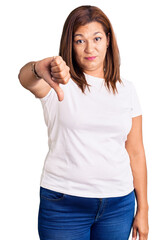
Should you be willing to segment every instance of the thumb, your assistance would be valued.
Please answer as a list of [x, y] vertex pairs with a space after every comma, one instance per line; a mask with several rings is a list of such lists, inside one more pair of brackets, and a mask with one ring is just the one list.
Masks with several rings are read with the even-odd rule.
[[55, 82], [53, 82], [51, 87], [56, 91], [57, 95], [59, 101], [62, 101], [64, 98], [64, 93], [62, 89], [60, 88], [59, 83]]
[[136, 240], [137, 238], [137, 230], [134, 226], [133, 228], [132, 235], [132, 240]]
[[58, 100], [61, 101], [64, 99], [64, 93], [62, 89], [60, 88], [59, 83], [56, 82], [52, 80], [50, 73], [46, 71], [43, 75], [44, 80], [54, 89], [58, 97]]

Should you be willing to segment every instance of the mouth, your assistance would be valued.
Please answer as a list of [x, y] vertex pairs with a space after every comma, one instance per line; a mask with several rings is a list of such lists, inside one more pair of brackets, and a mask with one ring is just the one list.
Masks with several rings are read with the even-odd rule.
[[90, 60], [91, 61], [95, 59], [96, 57], [97, 56], [93, 56], [89, 57], [85, 57], [86, 60]]

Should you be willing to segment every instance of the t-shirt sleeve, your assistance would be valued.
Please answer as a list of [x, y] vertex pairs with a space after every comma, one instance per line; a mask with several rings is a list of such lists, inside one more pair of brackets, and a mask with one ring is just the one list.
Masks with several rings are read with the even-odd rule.
[[50, 119], [54, 119], [57, 114], [57, 108], [58, 98], [56, 93], [54, 89], [52, 87], [46, 96], [42, 98], [38, 98], [41, 102], [43, 108], [44, 118], [46, 124], [48, 127], [50, 123], [51, 125]]
[[131, 114], [132, 118], [137, 116], [142, 115], [142, 110], [138, 95], [135, 87], [133, 83], [131, 82], [132, 89], [131, 90]]
[[45, 97], [41, 98], [37, 98], [35, 95], [35, 97], [40, 100], [42, 104], [46, 103], [49, 98], [50, 98], [51, 94], [53, 94], [53, 89], [52, 87]]

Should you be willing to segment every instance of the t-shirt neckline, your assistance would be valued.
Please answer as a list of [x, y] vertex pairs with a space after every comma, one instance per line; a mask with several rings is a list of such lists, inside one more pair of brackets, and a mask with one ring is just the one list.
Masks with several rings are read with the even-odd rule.
[[104, 78], [101, 78], [90, 75], [84, 72], [85, 77], [91, 79], [91, 80], [95, 80], [104, 81]]
[[101, 78], [97, 77], [87, 74], [84, 72], [84, 73], [86, 80], [92, 82], [90, 83], [95, 83], [96, 84], [97, 82], [97, 85], [99, 81], [100, 83], [104, 81], [104, 78]]

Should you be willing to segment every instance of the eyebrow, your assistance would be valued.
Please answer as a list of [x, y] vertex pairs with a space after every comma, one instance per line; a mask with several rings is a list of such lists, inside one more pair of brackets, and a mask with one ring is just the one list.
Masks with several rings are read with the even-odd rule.
[[[74, 34], [74, 37], [79, 36], [83, 37], [83, 35], [81, 34]], [[95, 32], [93, 35], [93, 36], [99, 33], [103, 34], [100, 32]]]

